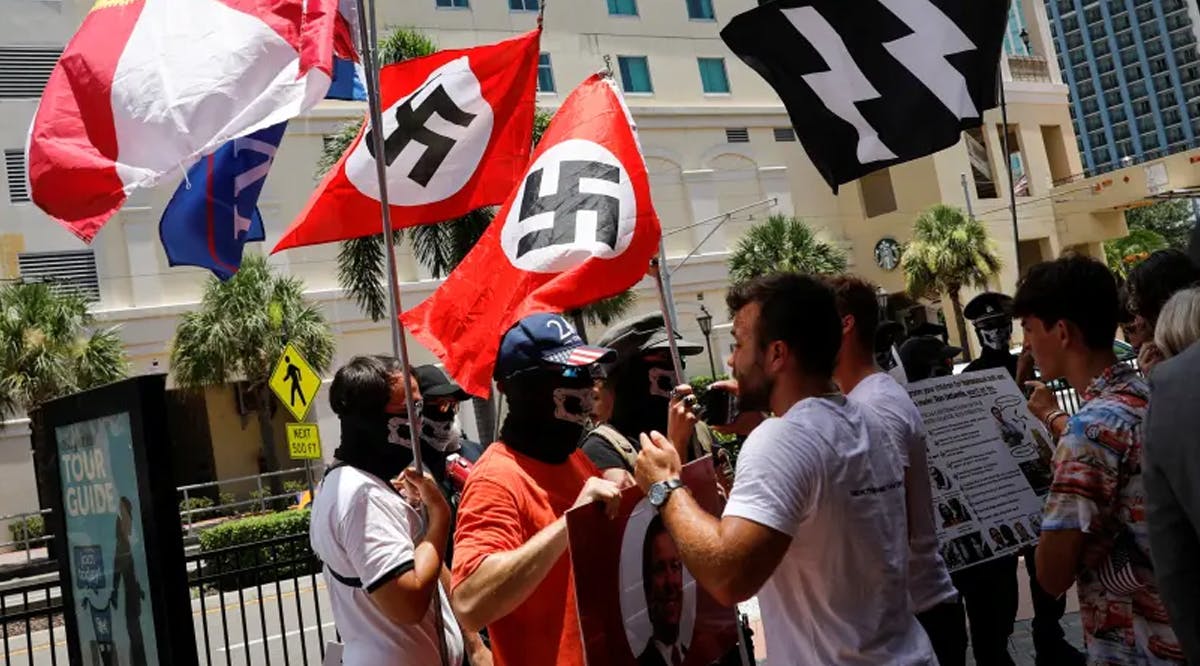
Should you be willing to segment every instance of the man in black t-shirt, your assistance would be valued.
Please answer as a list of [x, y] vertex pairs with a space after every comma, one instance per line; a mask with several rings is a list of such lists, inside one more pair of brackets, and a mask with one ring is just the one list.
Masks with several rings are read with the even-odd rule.
[[[667, 434], [671, 391], [682, 382], [674, 373], [666, 329], [661, 313], [653, 313], [618, 323], [606, 332], [597, 344], [617, 351], [617, 360], [606, 368], [606, 377], [598, 381], [598, 390], [612, 407], [608, 420], [591, 431], [584, 440], [582, 447], [588, 457], [607, 478], [621, 485], [632, 484], [634, 463], [640, 447], [638, 435], [654, 430]], [[687, 442], [676, 442], [677, 448], [690, 447], [688, 461], [703, 456], [711, 450], [711, 434], [701, 424]], [[676, 346], [681, 356], [693, 356], [702, 353], [703, 346], [683, 340], [676, 332]]]

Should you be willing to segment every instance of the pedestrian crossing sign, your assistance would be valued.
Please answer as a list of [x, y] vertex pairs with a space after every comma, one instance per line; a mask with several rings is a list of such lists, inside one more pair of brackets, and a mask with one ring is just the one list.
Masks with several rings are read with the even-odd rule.
[[272, 390], [297, 421], [304, 421], [321, 385], [321, 378], [290, 342], [285, 348], [271, 376], [269, 384]]

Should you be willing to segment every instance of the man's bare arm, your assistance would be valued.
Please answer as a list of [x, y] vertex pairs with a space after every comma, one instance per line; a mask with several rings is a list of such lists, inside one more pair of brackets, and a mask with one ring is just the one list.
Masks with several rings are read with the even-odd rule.
[[486, 557], [474, 572], [453, 590], [451, 603], [465, 631], [474, 632], [492, 622], [509, 614], [529, 597], [564, 553], [568, 543], [565, 517], [560, 517], [515, 550], [495, 553]]
[[676, 544], [685, 565], [699, 584], [720, 603], [730, 607], [755, 595], [777, 567], [790, 546], [792, 537], [752, 521], [737, 517], [718, 519], [705, 511], [687, 491], [679, 490], [672, 493], [661, 512], [665, 524]]
[[[473, 573], [454, 588], [451, 597], [452, 607], [466, 631], [477, 631], [488, 624], [509, 614], [529, 597], [567, 549], [568, 541], [565, 515], [561, 516], [516, 549], [489, 554]], [[620, 490], [614, 483], [597, 477], [588, 479], [573, 508], [599, 502], [604, 503], [610, 517], [615, 514], [619, 504]]]

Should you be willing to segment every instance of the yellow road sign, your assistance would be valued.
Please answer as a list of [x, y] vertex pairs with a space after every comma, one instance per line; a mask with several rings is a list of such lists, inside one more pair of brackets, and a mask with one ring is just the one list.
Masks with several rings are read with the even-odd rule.
[[299, 422], [304, 420], [321, 385], [321, 378], [298, 352], [293, 345], [289, 343], [278, 361], [270, 380], [270, 387], [284, 405]]
[[319, 430], [317, 424], [299, 423], [287, 423], [287, 438], [290, 457], [297, 460], [318, 459], [322, 458]]

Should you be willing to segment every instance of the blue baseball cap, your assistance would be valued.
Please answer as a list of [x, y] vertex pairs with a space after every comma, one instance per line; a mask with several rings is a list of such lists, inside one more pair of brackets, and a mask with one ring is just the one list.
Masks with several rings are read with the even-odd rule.
[[549, 313], [527, 315], [511, 328], [502, 339], [494, 373], [495, 380], [503, 380], [525, 371], [549, 366], [570, 367], [583, 367], [614, 360], [617, 352], [607, 348], [586, 345], [572, 324], [559, 314]]

